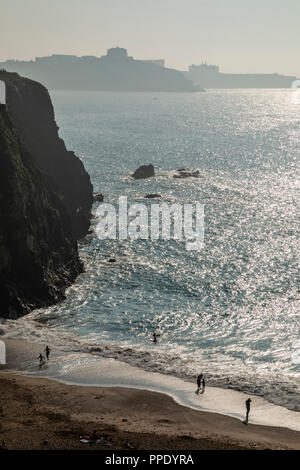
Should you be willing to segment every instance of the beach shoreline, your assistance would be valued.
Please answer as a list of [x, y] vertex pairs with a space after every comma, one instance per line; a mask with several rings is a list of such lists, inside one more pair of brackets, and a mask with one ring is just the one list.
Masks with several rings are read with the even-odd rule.
[[[11, 371], [12, 363], [8, 366], [0, 366], [0, 380], [1, 396], [0, 411], [1, 415], [0, 440], [5, 440], [9, 449], [80, 449], [107, 449], [116, 450], [133, 448], [137, 450], [200, 450], [295, 449], [300, 450], [300, 432], [282, 427], [267, 426], [250, 423], [246, 427], [240, 419], [222, 414], [198, 410], [182, 405], [166, 394], [148, 390], [126, 387], [120, 387], [73, 385], [45, 377], [34, 377]], [[20, 341], [7, 340], [9, 361], [20, 354], [26, 355], [26, 349], [33, 346]], [[95, 429], [102, 438], [102, 443], [90, 445], [80, 442], [80, 436], [91, 433]], [[34, 355], [41, 345], [35, 345]]]

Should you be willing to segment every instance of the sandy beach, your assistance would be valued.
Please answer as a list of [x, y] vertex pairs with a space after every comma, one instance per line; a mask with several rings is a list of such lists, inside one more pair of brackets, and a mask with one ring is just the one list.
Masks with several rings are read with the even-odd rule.
[[[29, 377], [11, 371], [11, 361], [15, 361], [32, 346], [20, 341], [6, 341], [9, 351], [10, 370], [7, 366], [1, 366], [0, 375], [0, 441], [5, 440], [8, 449], [73, 449], [86, 450], [96, 449], [177, 450], [201, 450], [300, 449], [300, 433], [290, 429], [250, 424], [244, 425], [241, 420], [220, 414], [195, 410], [178, 404], [171, 397], [164, 394], [150, 391], [116, 387], [93, 387], [70, 385], [39, 377]], [[102, 442], [91, 445], [80, 442], [80, 436], [91, 433], [95, 429]]]

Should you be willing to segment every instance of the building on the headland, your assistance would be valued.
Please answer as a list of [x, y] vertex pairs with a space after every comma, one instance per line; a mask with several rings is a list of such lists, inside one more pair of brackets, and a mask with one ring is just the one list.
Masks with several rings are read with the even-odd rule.
[[191, 65], [188, 72], [185, 72], [186, 77], [192, 80], [196, 84], [201, 86], [204, 88], [291, 88], [294, 81], [297, 80], [297, 77], [281, 75], [276, 73], [272, 74], [241, 74], [221, 73], [217, 65], [209, 65], [205, 62], [200, 65]]
[[[105, 59], [117, 61], [123, 61], [121, 60], [130, 61], [136, 60], [131, 56], [128, 56], [128, 54], [127, 49], [118, 47], [114, 47], [107, 50], [107, 52], [106, 56], [102, 56], [101, 59]], [[138, 60], [144, 62], [154, 64], [163, 67], [165, 67], [165, 60], [163, 59], [149, 59], [147, 60], [143, 59]]]
[[100, 57], [90, 56], [79, 57], [72, 55], [57, 54], [46, 57], [38, 57], [33, 61], [8, 61], [0, 63], [7, 71], [16, 72], [25, 77], [30, 78], [43, 84], [49, 89], [68, 90], [114, 91], [167, 92], [193, 92], [202, 91], [200, 87], [196, 86], [184, 74], [179, 71], [165, 67], [165, 59], [149, 60], [136, 59], [128, 55], [126, 48], [115, 47], [108, 50], [106, 55]]
[[77, 60], [78, 58], [77, 56], [73, 55], [58, 54], [54, 54], [50, 56], [40, 57], [36, 57], [35, 62], [40, 63], [50, 63], [59, 65], [59, 64], [67, 62], [73, 62]]
[[165, 66], [165, 59], [151, 59], [153, 60], [149, 59], [151, 60], [143, 60], [143, 62], [150, 63], [157, 65], [164, 68]]

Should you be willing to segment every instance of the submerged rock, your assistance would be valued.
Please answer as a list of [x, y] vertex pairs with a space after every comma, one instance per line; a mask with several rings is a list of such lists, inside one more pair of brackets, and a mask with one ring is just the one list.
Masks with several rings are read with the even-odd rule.
[[161, 195], [159, 194], [148, 194], [144, 196], [144, 198], [151, 199], [161, 198]]
[[140, 179], [147, 178], [155, 176], [155, 173], [154, 166], [151, 164], [147, 165], [143, 165], [141, 166], [137, 169], [135, 171], [131, 176], [135, 179]]
[[101, 193], [94, 193], [94, 194], [93, 198], [94, 202], [103, 202], [104, 198], [103, 194]]

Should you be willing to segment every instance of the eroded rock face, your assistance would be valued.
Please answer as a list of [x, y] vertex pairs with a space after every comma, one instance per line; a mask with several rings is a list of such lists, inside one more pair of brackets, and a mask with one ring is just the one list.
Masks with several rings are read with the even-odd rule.
[[155, 176], [155, 173], [154, 166], [151, 164], [147, 165], [143, 165], [141, 166], [137, 169], [135, 171], [131, 176], [135, 179], [140, 179], [147, 178]]
[[64, 142], [58, 135], [58, 128], [55, 121], [53, 108], [49, 94], [46, 88], [41, 84], [12, 73], [0, 72], [0, 79], [6, 83], [6, 99], [8, 112], [13, 121], [24, 148], [29, 152], [33, 159], [33, 163], [50, 181], [60, 195], [68, 213], [74, 235], [77, 239], [85, 235], [89, 228], [90, 222], [91, 208], [93, 201], [93, 190], [89, 176], [80, 160], [73, 152], [66, 149]]
[[32, 309], [45, 306], [63, 300], [65, 290], [83, 270], [83, 266], [79, 258], [76, 240], [72, 230], [70, 217], [60, 195], [55, 189], [51, 180], [37, 169], [34, 160], [19, 138], [19, 134], [5, 106], [0, 105], [0, 317], [15, 318], [27, 313]]

